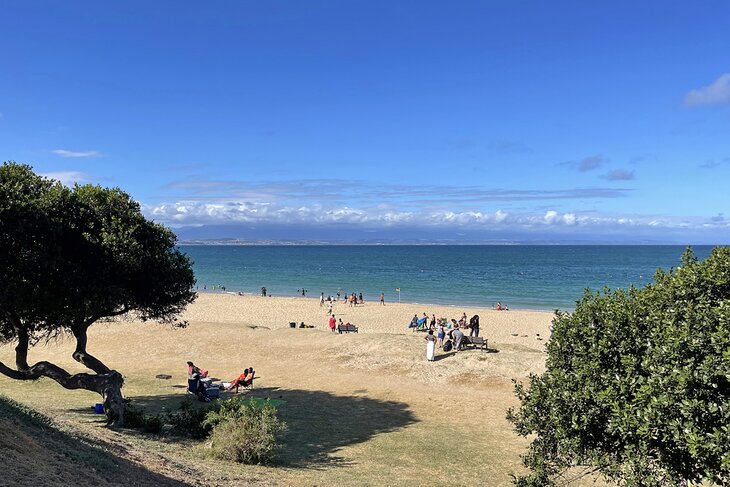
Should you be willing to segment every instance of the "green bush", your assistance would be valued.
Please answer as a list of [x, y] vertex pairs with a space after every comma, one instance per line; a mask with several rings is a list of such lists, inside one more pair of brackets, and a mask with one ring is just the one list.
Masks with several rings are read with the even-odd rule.
[[270, 463], [280, 446], [277, 442], [277, 436], [286, 429], [285, 423], [276, 417], [276, 409], [269, 403], [259, 405], [233, 398], [228, 400], [219, 402], [217, 409], [209, 412], [203, 424], [212, 428], [209, 445], [213, 456], [220, 459], [249, 464], [257, 464]]
[[203, 438], [207, 437], [213, 426], [203, 425], [207, 414], [218, 407], [216, 403], [207, 407], [197, 407], [187, 400], [181, 402], [178, 413], [169, 413], [167, 420], [173, 427], [176, 433], [195, 438]]
[[125, 405], [125, 428], [136, 429], [142, 429], [149, 433], [157, 434], [161, 432], [164, 423], [160, 415], [145, 415], [144, 411], [140, 408], [131, 404], [128, 400]]
[[143, 428], [146, 432], [154, 434], [159, 434], [161, 431], [164, 423], [160, 415], [155, 415], [151, 416], [146, 416], [144, 423]]
[[125, 419], [124, 427], [130, 429], [143, 428], [145, 424], [145, 418], [144, 411], [140, 408], [131, 404], [131, 403], [127, 401], [125, 405], [124, 421]]
[[556, 312], [552, 336], [547, 346], [546, 370], [542, 375], [531, 375], [527, 384], [515, 384], [520, 407], [510, 410], [508, 417], [519, 434], [533, 441], [522, 461], [531, 472], [514, 480], [520, 486], [566, 485], [564, 474], [572, 467], [583, 466], [620, 485], [663, 487], [667, 485], [730, 485], [730, 247], [716, 247], [705, 261], [700, 262], [689, 249], [682, 255], [682, 266], [668, 271], [657, 271], [653, 282], [643, 288], [592, 293], [587, 291], [572, 313]]

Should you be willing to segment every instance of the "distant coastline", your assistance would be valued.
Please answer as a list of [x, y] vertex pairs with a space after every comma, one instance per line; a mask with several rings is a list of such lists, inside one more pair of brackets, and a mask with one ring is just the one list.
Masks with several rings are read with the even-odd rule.
[[708, 245], [706, 244], [691, 244], [663, 241], [645, 241], [647, 240], [618, 242], [577, 240], [571, 241], [527, 241], [515, 240], [505, 241], [501, 240], [487, 241], [439, 240], [361, 240], [357, 241], [299, 240], [256, 240], [234, 239], [185, 239], [178, 242], [179, 246], [577, 246], [651, 246]]

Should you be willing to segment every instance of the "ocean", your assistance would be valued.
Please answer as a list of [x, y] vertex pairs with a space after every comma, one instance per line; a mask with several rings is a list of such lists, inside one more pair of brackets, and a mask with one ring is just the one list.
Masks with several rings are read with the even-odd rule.
[[[381, 292], [385, 293], [386, 303], [399, 301], [410, 303], [492, 307], [497, 301], [514, 309], [572, 310], [585, 289], [640, 287], [650, 283], [656, 268], [679, 267], [683, 246], [538, 245], [482, 246], [451, 245], [417, 246], [403, 245], [379, 246], [279, 246], [184, 245], [180, 248], [193, 260], [198, 290], [211, 292], [214, 286], [225, 286], [227, 291], [259, 294], [262, 285], [274, 296], [300, 296], [304, 288], [308, 297], [319, 297], [320, 293], [335, 296], [337, 292], [363, 294], [366, 301], [378, 300]], [[709, 255], [712, 246], [697, 246], [692, 249], [702, 259]]]

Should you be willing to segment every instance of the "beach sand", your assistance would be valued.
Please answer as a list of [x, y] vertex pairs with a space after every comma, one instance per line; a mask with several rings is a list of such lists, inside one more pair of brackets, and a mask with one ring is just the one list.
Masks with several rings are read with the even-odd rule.
[[[526, 440], [517, 436], [505, 418], [507, 409], [516, 405], [511, 381], [544, 370], [545, 346], [553, 313], [537, 311], [499, 311], [481, 308], [369, 302], [355, 307], [335, 302], [334, 315], [358, 326], [361, 333], [341, 335], [328, 331], [326, 307], [320, 307], [318, 299], [202, 294], [182, 317], [190, 323], [184, 330], [153, 323], [103, 323], [91, 327], [89, 351], [126, 376], [124, 395], [151, 411], [175, 408], [184, 395], [185, 361], [192, 360], [220, 379], [232, 379], [249, 365], [257, 369], [256, 395], [285, 399], [279, 414], [290, 424], [277, 467], [226, 465], [195, 452], [203, 447], [125, 437], [99, 426], [98, 420], [89, 426], [88, 412], [99, 396], [83, 391], [66, 391], [48, 379], [25, 384], [0, 377], [3, 393], [54, 417], [68, 427], [119, 446], [143, 466], [173, 478], [182, 478], [175, 465], [185, 464], [202, 485], [244, 485], [250, 482], [265, 485], [510, 485], [509, 473], [521, 471], [519, 455], [525, 451]], [[489, 340], [490, 354], [474, 350], [445, 354], [437, 351], [436, 362], [426, 362], [424, 333], [412, 333], [407, 326], [414, 314], [450, 318], [480, 314], [481, 335]], [[51, 360], [74, 372], [84, 370], [71, 359], [72, 343], [67, 340], [33, 348], [30, 360]], [[457, 476], [447, 464], [454, 455], [469, 469], [460, 469]], [[0, 359], [12, 363], [12, 346], [0, 347]], [[290, 329], [290, 321], [315, 326], [311, 329]], [[172, 374], [170, 381], [155, 380], [157, 374]]]

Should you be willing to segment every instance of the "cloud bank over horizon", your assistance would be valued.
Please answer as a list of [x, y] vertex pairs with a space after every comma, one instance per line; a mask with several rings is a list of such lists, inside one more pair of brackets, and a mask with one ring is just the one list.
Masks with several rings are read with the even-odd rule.
[[[165, 189], [185, 193], [184, 197], [164, 199], [158, 203], [143, 203], [143, 211], [150, 217], [177, 230], [183, 238], [208, 239], [222, 238], [316, 240], [406, 239], [411, 238], [437, 240], [461, 238], [466, 240], [545, 239], [638, 241], [647, 240], [667, 242], [687, 240], [699, 242], [718, 241], [730, 235], [730, 223], [721, 216], [678, 216], [655, 214], [601, 212], [592, 208], [597, 201], [627, 198], [634, 191], [629, 188], [592, 187], [543, 190], [436, 186], [410, 186], [395, 184], [370, 184], [364, 181], [344, 180], [322, 180], [250, 182], [195, 179], [191, 178], [169, 183]], [[632, 175], [621, 173], [607, 179], [621, 181], [631, 179]], [[576, 210], [561, 209], [567, 206]]]

